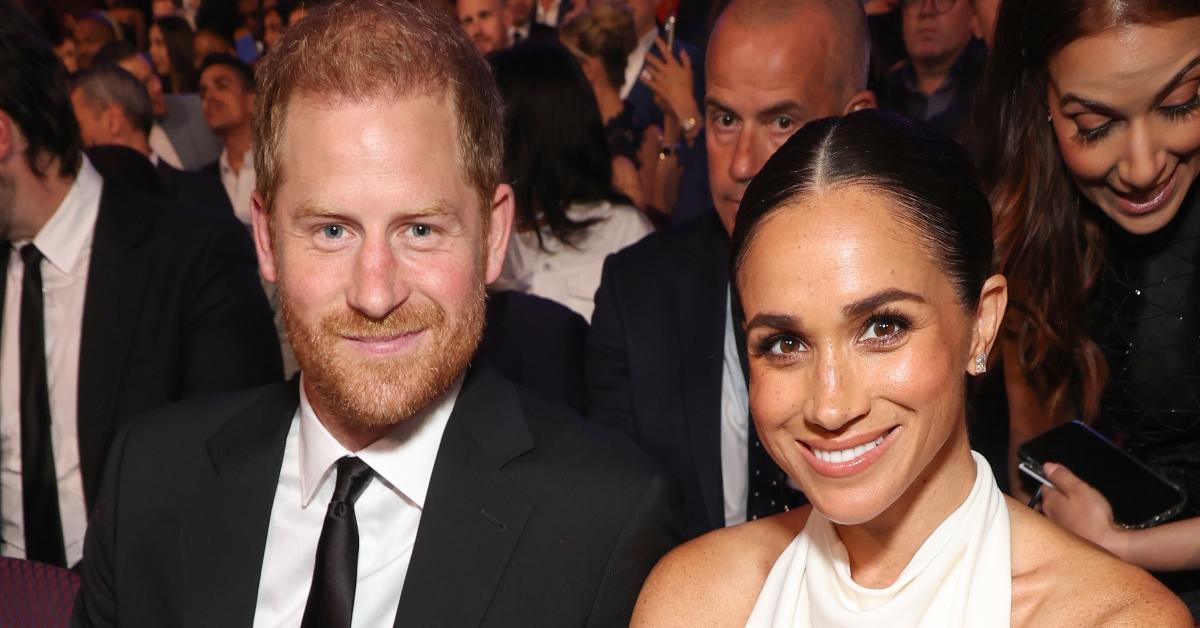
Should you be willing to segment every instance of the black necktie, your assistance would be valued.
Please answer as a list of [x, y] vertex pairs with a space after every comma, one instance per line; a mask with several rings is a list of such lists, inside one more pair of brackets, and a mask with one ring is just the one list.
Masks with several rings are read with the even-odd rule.
[[52, 447], [51, 422], [44, 339], [44, 313], [41, 269], [42, 253], [32, 244], [26, 244], [20, 251], [24, 266], [20, 314], [20, 392], [23, 517], [27, 558], [66, 567], [65, 554], [59, 509], [56, 474]]
[[356, 586], [359, 545], [358, 528], [353, 505], [373, 476], [373, 471], [358, 457], [343, 457], [337, 461], [336, 482], [333, 496], [327, 510], [318, 545], [312, 582], [302, 621], [301, 628], [350, 628]]
[[[747, 460], [748, 480], [747, 505], [747, 521], [779, 513], [808, 503], [803, 494], [790, 488], [787, 483], [787, 476], [771, 458], [759, 440], [752, 414], [748, 418]], [[749, 371], [745, 332], [743, 328], [744, 315], [736, 292], [731, 287], [731, 305], [734, 333], [743, 375], [749, 381]]]

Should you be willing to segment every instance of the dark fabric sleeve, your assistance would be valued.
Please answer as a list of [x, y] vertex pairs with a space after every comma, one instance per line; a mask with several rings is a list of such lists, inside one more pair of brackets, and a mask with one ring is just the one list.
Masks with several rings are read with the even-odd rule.
[[258, 275], [256, 257], [246, 228], [231, 215], [221, 220], [200, 261], [189, 275], [191, 296], [182, 305], [187, 311], [180, 316], [183, 327], [183, 366], [181, 372], [180, 399], [213, 393], [239, 390], [280, 381], [283, 374], [282, 360], [272, 312]]
[[117, 625], [117, 600], [115, 567], [116, 543], [116, 513], [121, 470], [130, 428], [128, 423], [118, 434], [111, 447], [107, 461], [98, 499], [90, 515], [85, 538], [81, 573], [82, 585], [76, 597], [71, 624], [72, 628], [110, 627]]
[[629, 625], [633, 609], [645, 579], [659, 559], [683, 540], [680, 530], [682, 504], [680, 495], [665, 476], [657, 475], [652, 479], [630, 515], [613, 549], [586, 625], [592, 627], [625, 627]]
[[614, 429], [636, 441], [638, 437], [633, 408], [628, 347], [615, 285], [614, 257], [610, 256], [604, 263], [601, 280], [595, 298], [595, 307], [587, 339], [586, 373], [587, 403], [585, 416], [587, 420], [605, 425]]

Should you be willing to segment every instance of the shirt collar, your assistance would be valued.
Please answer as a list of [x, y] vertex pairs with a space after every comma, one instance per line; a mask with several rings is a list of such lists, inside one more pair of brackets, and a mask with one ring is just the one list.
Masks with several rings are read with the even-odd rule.
[[103, 179], [84, 155], [79, 171], [68, 193], [47, 222], [39, 231], [32, 241], [48, 262], [63, 274], [71, 274], [84, 251], [90, 243], [98, 213], [103, 184]]
[[541, 3], [535, 1], [536, 10], [535, 17], [538, 22], [554, 26], [558, 26], [556, 22], [558, 17], [561, 4], [561, 0], [555, 0], [548, 9], [544, 9]]
[[640, 38], [638, 44], [628, 57], [625, 75], [625, 81], [620, 88], [620, 96], [624, 100], [633, 89], [644, 66], [646, 56], [650, 51], [659, 35], [659, 31], [655, 29], [649, 31]]
[[[222, 172], [232, 174], [233, 170], [229, 162], [229, 156], [228, 148], [223, 148], [219, 157], [219, 167]], [[243, 156], [242, 166], [240, 172], [244, 172], [248, 170], [253, 171], [254, 165], [252, 155], [252, 148], [246, 150]]]
[[350, 452], [333, 437], [317, 417], [307, 397], [303, 383], [300, 387], [299, 426], [301, 486], [301, 507], [307, 507], [326, 479], [334, 475], [334, 466], [341, 457], [355, 455], [362, 459], [381, 479], [401, 493], [419, 508], [423, 509], [434, 465], [442, 437], [460, 390], [463, 379], [461, 375], [444, 394], [416, 415], [400, 423], [390, 432], [356, 454]]

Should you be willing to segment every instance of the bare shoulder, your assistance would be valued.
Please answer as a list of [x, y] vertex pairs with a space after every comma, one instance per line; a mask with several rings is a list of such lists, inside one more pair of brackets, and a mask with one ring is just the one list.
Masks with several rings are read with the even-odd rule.
[[1037, 626], [1052, 625], [1193, 627], [1191, 615], [1179, 599], [1144, 570], [1121, 561], [1102, 549], [1064, 530], [1022, 504], [1009, 498], [1012, 546], [1012, 626]]
[[631, 626], [685, 626], [690, 627], [739, 625], [745, 622], [776, 559], [802, 529], [807, 520], [810, 506], [793, 511], [705, 534], [671, 551], [653, 569], [642, 590], [634, 610]]

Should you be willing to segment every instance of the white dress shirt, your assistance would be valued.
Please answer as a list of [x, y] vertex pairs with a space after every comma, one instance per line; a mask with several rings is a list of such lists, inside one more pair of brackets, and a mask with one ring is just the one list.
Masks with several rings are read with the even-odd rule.
[[723, 354], [723, 373], [722, 377], [720, 442], [725, 523], [729, 526], [745, 522], [747, 518], [748, 486], [748, 435], [749, 417], [748, 390], [739, 355], [731, 308], [731, 300], [727, 291]]
[[287, 437], [281, 471], [271, 513], [253, 625], [257, 628], [300, 625], [309, 593], [320, 534], [336, 480], [336, 461], [342, 457], [356, 455], [376, 473], [354, 505], [360, 540], [357, 580], [352, 621], [354, 627], [393, 626], [440, 442], [461, 386], [461, 376], [446, 394], [421, 413], [401, 423], [387, 435], [356, 454], [349, 452], [328, 432], [313, 411], [301, 384], [300, 403]]
[[550, 4], [548, 8], [545, 8], [540, 0], [535, 0], [536, 10], [535, 21], [550, 27], [557, 27], [561, 3], [561, 0], [555, 0]]
[[176, 149], [163, 128], [155, 122], [148, 137], [148, 144], [153, 154], [158, 155], [164, 162], [177, 169], [183, 169], [182, 162]]
[[531, 23], [528, 22], [521, 26], [510, 26], [508, 33], [509, 35], [509, 41], [513, 46], [528, 40], [531, 27]]
[[657, 29], [652, 29], [642, 36], [634, 50], [629, 54], [625, 71], [625, 80], [620, 90], [620, 99], [625, 100], [629, 95], [639, 78], [644, 65], [646, 56], [654, 45], [658, 35]]
[[244, 155], [240, 169], [235, 172], [230, 165], [227, 148], [223, 148], [219, 158], [219, 168], [220, 178], [230, 200], [237, 218], [245, 224], [250, 224], [251, 218], [251, 195], [255, 188], [256, 182], [256, 175], [253, 160], [252, 149], [248, 149]]
[[[45, 258], [41, 266], [43, 285], [44, 338], [51, 419], [51, 438], [64, 543], [68, 566], [81, 560], [87, 520], [77, 436], [79, 356], [85, 295], [94, 230], [98, 212], [103, 180], [85, 156], [75, 181], [58, 208], [32, 241]], [[25, 558], [23, 517], [20, 402], [20, 309], [25, 268], [19, 251], [28, 241], [17, 241], [9, 251], [0, 345], [0, 520], [3, 556]]]
[[603, 202], [571, 205], [566, 213], [574, 221], [584, 221], [594, 219], [599, 221], [588, 228], [583, 237], [572, 245], [565, 244], [555, 238], [547, 227], [541, 231], [546, 250], [540, 248], [534, 232], [520, 233], [513, 229], [501, 276], [492, 287], [498, 290], [515, 290], [532, 294], [555, 301], [572, 309], [589, 321], [594, 309], [594, 297], [600, 282], [604, 261], [608, 255], [635, 243], [653, 231], [653, 227], [645, 216], [633, 206]]

